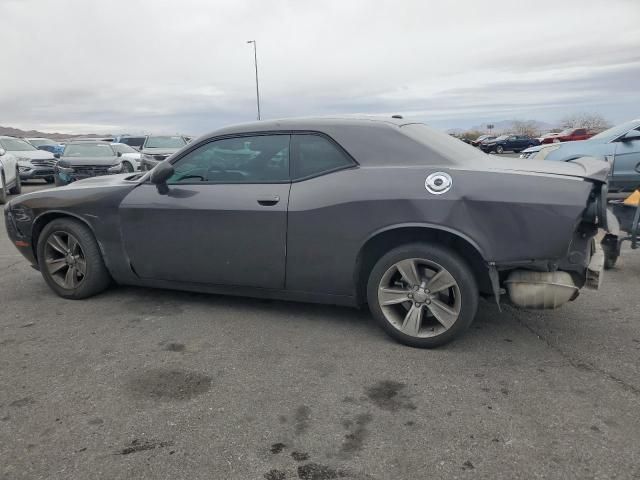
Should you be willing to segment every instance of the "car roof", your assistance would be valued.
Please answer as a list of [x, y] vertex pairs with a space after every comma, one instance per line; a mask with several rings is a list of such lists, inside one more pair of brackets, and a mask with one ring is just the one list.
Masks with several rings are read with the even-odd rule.
[[98, 141], [70, 141], [72, 142], [68, 142], [64, 145], [68, 146], [73, 145], [105, 145], [109, 146], [112, 145], [112, 142]]
[[446, 134], [433, 129], [420, 122], [402, 118], [384, 117], [334, 117], [314, 117], [292, 118], [252, 122], [226, 127], [200, 137], [198, 143], [229, 135], [262, 134], [271, 132], [288, 133], [317, 133], [326, 135], [337, 142], [340, 146], [363, 166], [378, 167], [428, 165], [438, 165], [447, 166], [482, 162], [488, 156], [477, 149]]

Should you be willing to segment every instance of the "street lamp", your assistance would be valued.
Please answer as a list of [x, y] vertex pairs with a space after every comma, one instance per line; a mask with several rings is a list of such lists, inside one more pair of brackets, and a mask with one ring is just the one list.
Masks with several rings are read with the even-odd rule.
[[261, 119], [260, 106], [259, 86], [258, 77], [257, 54], [257, 44], [255, 40], [251, 40], [246, 42], [249, 44], [253, 44], [254, 52], [255, 77], [256, 79], [256, 89], [257, 109], [257, 119], [259, 120]]

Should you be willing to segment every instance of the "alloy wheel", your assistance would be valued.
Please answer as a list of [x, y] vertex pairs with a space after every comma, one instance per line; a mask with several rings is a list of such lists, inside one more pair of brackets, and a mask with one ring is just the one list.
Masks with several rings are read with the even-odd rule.
[[47, 271], [52, 279], [61, 287], [67, 289], [75, 289], [84, 281], [86, 274], [86, 268], [87, 262], [82, 247], [76, 238], [70, 233], [63, 231], [57, 231], [50, 234], [45, 245], [44, 253]]
[[382, 277], [378, 289], [378, 301], [383, 314], [388, 322], [403, 333], [413, 337], [425, 338], [440, 335], [451, 328], [459, 318], [461, 309], [461, 292], [457, 281], [444, 267], [430, 260], [415, 258], [400, 261], [391, 266]]

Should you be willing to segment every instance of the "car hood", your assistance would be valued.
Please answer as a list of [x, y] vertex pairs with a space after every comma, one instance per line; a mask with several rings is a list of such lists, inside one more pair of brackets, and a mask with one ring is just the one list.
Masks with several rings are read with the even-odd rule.
[[569, 162], [559, 162], [535, 161], [524, 159], [513, 158], [505, 159], [498, 157], [492, 155], [487, 165], [487, 170], [491, 171], [509, 173], [538, 174], [570, 177], [587, 179], [603, 183], [607, 182], [610, 166], [608, 162], [589, 157], [581, 157]]
[[169, 155], [174, 153], [178, 151], [180, 149], [178, 148], [145, 148], [141, 150], [142, 155], [143, 154], [154, 155]]
[[582, 141], [577, 141], [561, 143], [558, 148], [549, 153], [545, 160], [564, 161], [581, 156], [589, 156], [603, 159], [608, 155], [613, 155], [615, 151], [615, 143], [604, 143], [587, 140]]
[[60, 161], [65, 162], [72, 166], [109, 166], [118, 163], [119, 159], [120, 158], [113, 156], [109, 157], [61, 157]]
[[25, 158], [31, 160], [45, 160], [54, 158], [52, 153], [46, 151], [40, 150], [36, 150], [32, 151], [8, 151], [17, 158]]

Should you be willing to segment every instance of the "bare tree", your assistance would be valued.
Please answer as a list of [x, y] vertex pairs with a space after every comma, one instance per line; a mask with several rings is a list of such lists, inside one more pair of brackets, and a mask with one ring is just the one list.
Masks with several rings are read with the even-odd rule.
[[540, 132], [538, 127], [535, 121], [530, 120], [528, 121], [514, 120], [512, 123], [512, 127], [513, 133], [534, 137], [538, 136]]
[[591, 130], [600, 131], [610, 127], [610, 123], [601, 115], [596, 113], [575, 113], [565, 116], [561, 121], [561, 123], [564, 128], [584, 128]]
[[462, 134], [462, 138], [463, 138], [469, 141], [472, 141], [476, 139], [481, 135], [485, 133], [478, 130], [470, 130], [468, 131], [467, 131]]

